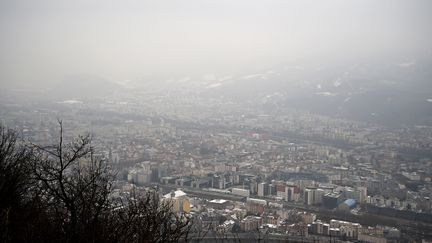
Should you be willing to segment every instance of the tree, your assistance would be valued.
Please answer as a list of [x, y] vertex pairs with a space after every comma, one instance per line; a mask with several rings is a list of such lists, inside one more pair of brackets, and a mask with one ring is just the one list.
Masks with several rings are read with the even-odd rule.
[[18, 136], [13, 130], [7, 129], [0, 126], [0, 196], [0, 209], [5, 209], [21, 201], [24, 196], [29, 183], [28, 177], [27, 177], [29, 169], [28, 162], [31, 156], [31, 152], [24, 147], [18, 144], [17, 141]]
[[69, 143], [64, 143], [63, 123], [59, 121], [59, 136], [56, 145], [43, 147], [35, 144], [26, 144], [17, 141], [18, 137], [14, 131], [0, 127], [0, 242], [170, 242], [187, 241], [191, 226], [191, 218], [187, 215], [173, 212], [169, 201], [161, 201], [156, 191], [138, 192], [119, 202], [111, 198], [112, 187], [115, 176], [104, 161], [94, 156], [90, 135], [81, 136]]
[[64, 143], [63, 126], [62, 121], [59, 121], [60, 130], [58, 143], [54, 146], [44, 147], [33, 145], [36, 149], [40, 158], [34, 161], [32, 168], [35, 179], [40, 193], [47, 204], [47, 210], [52, 220], [55, 224], [60, 226], [57, 233], [62, 240], [70, 242], [87, 241], [97, 241], [102, 240], [100, 233], [105, 224], [101, 220], [105, 214], [110, 213], [110, 202], [108, 197], [111, 192], [113, 177], [106, 164], [102, 161], [94, 158], [93, 153], [93, 149], [90, 145], [91, 141], [91, 135], [81, 136], [69, 143]]
[[127, 205], [121, 204], [114, 212], [114, 220], [110, 220], [115, 224], [110, 228], [114, 228], [113, 236], [120, 236], [116, 241], [123, 242], [174, 242], [187, 241], [192, 225], [190, 217], [184, 213], [177, 213], [172, 211], [172, 205], [170, 201], [160, 201], [158, 192], [154, 190], [149, 190], [140, 193], [133, 191], [131, 196], [127, 200]]
[[94, 158], [90, 135], [80, 136], [70, 143], [63, 143], [63, 122], [59, 121], [60, 130], [58, 143], [54, 146], [44, 147], [33, 145], [39, 153], [39, 159], [33, 163], [33, 172], [40, 191], [48, 205], [48, 212], [55, 224], [60, 226], [57, 231], [62, 241], [75, 242], [173, 242], [186, 239], [190, 229], [190, 220], [186, 215], [173, 213], [168, 202], [161, 203], [157, 193], [149, 192], [143, 194], [135, 193], [119, 204], [110, 198], [114, 176], [104, 161]]
[[27, 148], [17, 141], [18, 137], [17, 133], [0, 125], [0, 241], [3, 242], [11, 241], [15, 236], [16, 231], [25, 226], [21, 223], [26, 221], [24, 208], [26, 207], [27, 200], [26, 196], [31, 183], [28, 176], [30, 171], [29, 162], [32, 158], [32, 151]]

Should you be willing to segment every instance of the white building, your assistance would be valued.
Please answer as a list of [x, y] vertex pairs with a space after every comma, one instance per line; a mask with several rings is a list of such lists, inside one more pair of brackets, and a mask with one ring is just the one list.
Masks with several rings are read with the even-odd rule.
[[250, 195], [250, 191], [247, 189], [233, 188], [232, 190], [232, 194], [235, 195], [237, 195], [245, 197], [249, 197]]

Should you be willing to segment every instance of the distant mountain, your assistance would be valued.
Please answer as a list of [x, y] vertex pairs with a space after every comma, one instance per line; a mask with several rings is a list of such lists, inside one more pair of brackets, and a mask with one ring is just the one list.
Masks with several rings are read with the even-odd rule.
[[242, 77], [237, 77], [234, 82], [220, 85], [210, 90], [203, 90], [203, 95], [222, 97], [240, 102], [245, 101], [254, 101], [266, 108], [287, 107], [307, 110], [322, 114], [389, 125], [412, 124], [425, 124], [432, 125], [432, 61], [407, 61], [398, 63], [372, 64], [347, 64], [334, 67], [310, 68], [312, 67], [282, 68], [260, 73], [249, 74]]
[[87, 98], [105, 96], [110, 95], [119, 90], [122, 89], [122, 86], [101, 77], [92, 75], [73, 75], [65, 78], [59, 85], [48, 91], [48, 95], [49, 95], [53, 98], [69, 99], [76, 98]]
[[254, 103], [264, 109], [276, 109], [282, 107], [287, 107], [311, 111], [316, 113], [338, 117], [390, 125], [411, 124], [432, 125], [432, 60], [412, 60], [408, 59], [399, 61], [389, 60], [385, 62], [366, 63], [320, 64], [310, 65], [302, 63], [276, 66], [270, 69], [234, 75], [226, 74], [222, 75], [208, 74], [201, 76], [165, 77], [150, 76], [137, 80], [133, 80], [115, 83], [97, 76], [87, 75], [76, 75], [65, 78], [61, 84], [49, 91], [48, 97], [63, 100], [108, 96], [118, 91], [140, 91], [160, 93], [168, 93], [180, 90], [198, 94], [204, 98], [218, 98], [229, 101]]

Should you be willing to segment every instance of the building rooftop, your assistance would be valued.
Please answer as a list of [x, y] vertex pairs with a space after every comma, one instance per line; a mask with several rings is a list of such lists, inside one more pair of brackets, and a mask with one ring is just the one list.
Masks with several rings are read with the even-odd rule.
[[165, 198], [178, 198], [184, 196], [186, 196], [186, 193], [180, 190], [175, 190], [177, 191], [174, 191], [163, 196]]
[[353, 199], [348, 199], [344, 201], [343, 204], [346, 204], [349, 208], [353, 208], [356, 204], [356, 201]]
[[209, 203], [222, 204], [227, 202], [227, 200], [221, 199], [220, 199], [214, 199], [208, 202], [211, 202]]

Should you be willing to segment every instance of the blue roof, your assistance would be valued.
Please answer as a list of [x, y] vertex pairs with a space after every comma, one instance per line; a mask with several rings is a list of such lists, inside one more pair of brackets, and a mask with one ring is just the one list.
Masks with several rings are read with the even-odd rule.
[[343, 202], [343, 203], [347, 205], [349, 208], [353, 208], [356, 204], [356, 201], [353, 199], [348, 199]]

